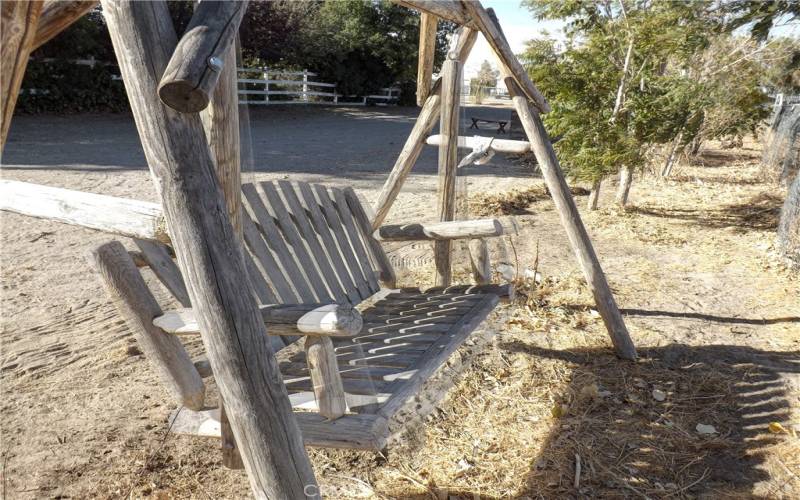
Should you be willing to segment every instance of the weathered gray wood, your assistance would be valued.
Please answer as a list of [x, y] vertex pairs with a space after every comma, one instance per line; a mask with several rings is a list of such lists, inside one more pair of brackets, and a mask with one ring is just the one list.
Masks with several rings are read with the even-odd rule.
[[636, 359], [636, 351], [607, 281], [564, 177], [546, 131], [536, 110], [531, 107], [511, 78], [506, 78], [506, 82], [522, 125], [530, 141], [545, 181], [571, 245], [594, 297], [597, 308], [610, 335], [618, 356], [625, 359]]
[[[408, 175], [415, 164], [422, 150], [428, 136], [440, 117], [441, 94], [441, 81], [439, 78], [433, 86], [399, 155], [373, 206], [375, 214], [371, 226], [376, 229], [383, 224]], [[466, 60], [477, 38], [477, 30], [463, 28], [458, 37], [455, 49], [458, 60], [463, 64]]]
[[475, 25], [481, 32], [496, 54], [506, 73], [512, 77], [518, 84], [523, 94], [530, 98], [541, 113], [549, 113], [551, 109], [547, 101], [531, 80], [527, 72], [514, 53], [496, 21], [492, 8], [487, 12], [479, 1], [470, 0], [461, 2]]
[[473, 275], [475, 282], [479, 285], [488, 285], [491, 281], [491, 263], [487, 241], [482, 238], [470, 240], [469, 245], [470, 261]]
[[493, 237], [505, 235], [513, 235], [518, 233], [518, 226], [512, 217], [503, 219], [485, 219], [423, 223], [411, 223], [381, 226], [374, 234], [375, 238], [382, 241], [407, 241], [467, 239]]
[[304, 343], [304, 347], [306, 355], [306, 359], [313, 384], [313, 390], [320, 415], [330, 419], [337, 419], [347, 412], [347, 404], [341, 378], [338, 371], [337, 360], [332, 341], [327, 337], [306, 336]]
[[389, 419], [417, 392], [419, 388], [448, 358], [464, 341], [470, 334], [488, 315], [496, 306], [498, 302], [497, 296], [491, 295], [486, 295], [465, 315], [455, 324], [447, 335], [449, 339], [446, 344], [434, 343], [429, 350], [420, 357], [414, 367], [417, 371], [410, 379], [397, 381], [387, 387], [387, 391], [392, 393], [391, 398], [384, 403], [377, 414]]
[[53, 38], [100, 3], [96, 0], [45, 0], [38, 23], [32, 49], [34, 50]]
[[280, 266], [277, 272], [273, 272], [273, 269], [265, 269], [270, 276], [281, 271], [286, 275], [288, 283], [293, 287], [300, 301], [310, 303], [316, 301], [315, 296], [311, 289], [283, 235], [278, 228], [274, 219], [267, 208], [254, 185], [246, 184], [241, 187], [248, 204], [259, 225], [263, 239], [276, 255], [280, 262]]
[[427, 295], [429, 294], [434, 297], [446, 297], [450, 296], [454, 298], [460, 298], [464, 295], [470, 295], [491, 294], [496, 295], [502, 299], [513, 301], [515, 297], [515, 288], [513, 284], [485, 284], [481, 285], [457, 285], [446, 287], [433, 287], [426, 289], [424, 293]]
[[140, 347], [163, 383], [179, 405], [198, 410], [204, 407], [205, 387], [201, 377], [179, 339], [165, 332], [153, 324], [153, 318], [161, 315], [162, 311], [124, 247], [118, 241], [111, 241], [90, 251], [86, 259], [100, 276], [110, 297], [136, 339]]
[[348, 269], [349, 274], [357, 289], [361, 299], [366, 299], [374, 293], [368, 282], [366, 277], [362, 274], [360, 265], [349, 243], [340, 214], [335, 207], [328, 189], [321, 185], [316, 184], [312, 186], [328, 225], [335, 239], [336, 245]]
[[263, 236], [250, 218], [248, 214], [243, 214], [242, 220], [243, 226], [244, 239], [254, 258], [258, 260], [263, 270], [263, 277], [268, 280], [270, 285], [282, 302], [296, 302], [299, 297], [289, 283], [280, 266], [265, 242]]
[[299, 182], [298, 187], [305, 207], [308, 211], [311, 223], [316, 233], [320, 236], [323, 247], [329, 257], [329, 261], [336, 273], [338, 279], [351, 304], [358, 304], [361, 300], [358, 288], [352, 278], [345, 263], [344, 258], [339, 251], [337, 245], [336, 240], [320, 208], [320, 203], [317, 199], [310, 185], [304, 182]]
[[[301, 335], [343, 337], [351, 337], [358, 334], [362, 329], [363, 321], [360, 312], [348, 304], [271, 304], [258, 306], [267, 329], [267, 335]], [[153, 319], [154, 324], [169, 333], [180, 335], [195, 335], [201, 333], [196, 310], [189, 308], [183, 308], [168, 311]]]
[[270, 288], [257, 265], [250, 252], [245, 251], [243, 252], [248, 275], [248, 281], [260, 305], [261, 304], [276, 303], [278, 300], [274, 293]]
[[364, 245], [363, 237], [356, 224], [355, 219], [348, 204], [343, 191], [338, 188], [328, 188], [335, 202], [335, 206], [338, 211], [346, 234], [355, 253], [355, 258], [359, 265], [362, 274], [368, 283], [371, 294], [377, 292], [380, 288], [375, 269], [371, 266], [371, 261]]
[[229, 469], [236, 470], [244, 469], [244, 464], [236, 442], [234, 437], [233, 430], [227, 417], [224, 402], [220, 399], [220, 430], [222, 454], [222, 462], [225, 467]]
[[227, 214], [223, 194], [217, 179], [199, 115], [177, 113], [157, 99], [158, 82], [178, 41], [165, 2], [103, 1], [102, 5], [145, 154], [154, 177], [161, 186], [162, 203], [192, 304], [198, 312], [204, 345], [238, 443], [254, 495], [258, 498], [302, 498], [310, 486], [317, 494], [316, 483], [291, 406], [254, 299], [249, 293], [241, 293], [246, 280], [246, 271], [241, 249]]
[[65, 189], [17, 181], [1, 179], [0, 184], [0, 210], [31, 216], [135, 238], [157, 240], [166, 243], [170, 242], [162, 210], [159, 204]]
[[[530, 143], [526, 141], [498, 139], [493, 139], [489, 149], [497, 152], [513, 154], [523, 154], [530, 151]], [[477, 138], [473, 136], [458, 136], [458, 147], [464, 149], [472, 149], [487, 142], [490, 138]], [[441, 134], [430, 135], [426, 140], [426, 144], [431, 145], [438, 146], [442, 143], [442, 138]]]
[[291, 215], [296, 223], [305, 242], [311, 252], [314, 261], [323, 276], [331, 297], [338, 301], [347, 300], [347, 295], [338, 280], [336, 273], [333, 268], [330, 257], [325, 253], [318, 236], [311, 224], [309, 215], [302, 206], [292, 183], [285, 181], [279, 181], [278, 185]]
[[190, 301], [186, 287], [177, 265], [173, 260], [166, 246], [162, 243], [148, 240], [134, 239], [134, 242], [140, 250], [149, 267], [177, 301], [184, 307], [191, 307]]
[[391, 0], [396, 4], [425, 13], [434, 15], [461, 25], [468, 25], [472, 22], [462, 4], [457, 0]]
[[[242, 235], [242, 221], [240, 143], [238, 105], [238, 77], [235, 48], [233, 44], [223, 54], [223, 67], [220, 73], [218, 83], [214, 88], [210, 104], [202, 111], [201, 115], [207, 140], [214, 159], [215, 169], [222, 189], [231, 223], [241, 239]], [[204, 0], [198, 4], [198, 11], [208, 2]]]
[[[379, 416], [364, 414], [350, 415], [331, 421], [316, 413], [305, 412], [294, 414], [301, 431], [305, 445], [315, 447], [345, 448], [378, 451], [382, 450], [385, 445], [384, 437], [386, 432], [385, 420]], [[219, 411], [215, 409], [194, 412], [189, 410], [175, 411], [170, 417], [170, 428], [173, 433], [219, 438]]]
[[30, 54], [33, 49], [39, 20], [43, 5], [42, 1], [29, 1], [22, 0], [1, 2], [0, 9], [2, 21], [0, 23], [0, 102], [2, 109], [0, 116], [0, 151], [4, 148], [18, 95]]
[[392, 265], [387, 255], [379, 241], [372, 237], [372, 233], [371, 220], [374, 218], [366, 211], [372, 209], [363, 204], [353, 189], [349, 187], [343, 190], [348, 205], [357, 226], [369, 250], [378, 273], [378, 277], [384, 287], [392, 289], [396, 286], [396, 276]]
[[[187, 28], [177, 46], [161, 79], [158, 90], [161, 101], [176, 110], [187, 113], [199, 112], [209, 104], [220, 76], [226, 63], [225, 59], [233, 45], [243, 16], [248, 4], [247, 0], [234, 2], [210, 0], [204, 0], [199, 3]], [[232, 60], [229, 64], [236, 65]]]
[[327, 288], [315, 261], [299, 234], [298, 229], [291, 217], [289, 210], [281, 198], [274, 184], [270, 182], [261, 182], [260, 186], [266, 198], [266, 204], [270, 209], [284, 238], [290, 246], [293, 253], [308, 283], [316, 301], [323, 302], [333, 300], [333, 296]]
[[[439, 147], [438, 168], [437, 212], [440, 222], [451, 221], [455, 218], [456, 198], [456, 180], [458, 160], [457, 142], [459, 129], [461, 77], [461, 66], [455, 53], [451, 52], [442, 67], [442, 81], [440, 125], [442, 140]], [[451, 256], [452, 245], [450, 240], [434, 240], [435, 285], [449, 285], [452, 279]]]
[[419, 35], [418, 64], [417, 85], [416, 100], [418, 106], [422, 106], [427, 98], [430, 92], [432, 84], [432, 76], [436, 46], [436, 38], [438, 22], [438, 18], [434, 15], [424, 12], [420, 14]]

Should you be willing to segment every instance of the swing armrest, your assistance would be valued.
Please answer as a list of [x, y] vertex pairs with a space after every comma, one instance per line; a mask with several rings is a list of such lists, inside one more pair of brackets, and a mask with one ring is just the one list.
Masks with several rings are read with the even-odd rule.
[[380, 241], [410, 241], [435, 240], [475, 239], [514, 234], [518, 234], [518, 225], [513, 218], [504, 218], [500, 219], [482, 219], [459, 221], [420, 223], [411, 223], [381, 226], [373, 233], [373, 237]]

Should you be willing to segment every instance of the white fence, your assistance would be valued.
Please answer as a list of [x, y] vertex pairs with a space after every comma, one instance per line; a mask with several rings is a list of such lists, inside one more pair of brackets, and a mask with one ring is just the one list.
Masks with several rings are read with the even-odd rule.
[[241, 104], [267, 105], [274, 104], [305, 104], [350, 105], [365, 106], [370, 100], [379, 105], [386, 105], [397, 102], [400, 94], [400, 88], [382, 88], [380, 94], [363, 96], [345, 96], [337, 92], [336, 84], [313, 81], [308, 78], [319, 76], [307, 70], [299, 72], [272, 70], [265, 68], [238, 68], [239, 100]]

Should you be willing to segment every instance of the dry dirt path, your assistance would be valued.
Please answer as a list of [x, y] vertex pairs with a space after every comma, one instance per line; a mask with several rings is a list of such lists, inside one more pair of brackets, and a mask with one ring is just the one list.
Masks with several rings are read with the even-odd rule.
[[[331, 498], [366, 497], [530, 497], [562, 498], [571, 496], [662, 497], [739, 495], [790, 498], [800, 496], [797, 439], [766, 430], [774, 420], [790, 428], [798, 398], [793, 382], [800, 368], [800, 314], [798, 281], [770, 253], [781, 193], [759, 182], [754, 165], [759, 153], [754, 147], [733, 152], [707, 151], [701, 164], [679, 169], [672, 181], [636, 180], [630, 211], [602, 210], [584, 217], [643, 358], [636, 364], [619, 363], [611, 356], [551, 204], [543, 195], [524, 209], [522, 234], [507, 246], [517, 251], [520, 269], [534, 266], [535, 247], [544, 283], [527, 289], [518, 303], [505, 311], [512, 321], [495, 323], [499, 335], [427, 427], [414, 431], [408, 443], [385, 456], [313, 450], [315, 468]], [[172, 406], [82, 258], [84, 253], [108, 235], [2, 213], [2, 358], [2, 485], [6, 498], [99, 497], [242, 497], [249, 492], [242, 473], [222, 470], [214, 443], [172, 436], [164, 440], [165, 420]], [[244, 180], [285, 177], [352, 185], [368, 199], [373, 199], [413, 123], [415, 109], [273, 109], [251, 114], [252, 162]], [[103, 116], [21, 117], [15, 121], [4, 158], [2, 177], [152, 201], [153, 193], [130, 116]], [[470, 171], [468, 193], [477, 205], [486, 205], [484, 194], [541, 188], [541, 181], [517, 163], [500, 159]], [[428, 148], [391, 216], [397, 220], [425, 217], [434, 205], [436, 149]], [[719, 433], [700, 437], [694, 428], [699, 423], [714, 425]], [[582, 456], [583, 470], [577, 490], [574, 485], [575, 455]], [[652, 390], [665, 392], [666, 401], [654, 401]], [[480, 114], [507, 112], [490, 108]], [[610, 205], [610, 188], [602, 200]]]

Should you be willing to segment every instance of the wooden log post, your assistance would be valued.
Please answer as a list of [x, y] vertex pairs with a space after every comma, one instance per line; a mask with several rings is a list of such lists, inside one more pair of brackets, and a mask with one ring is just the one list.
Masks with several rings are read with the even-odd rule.
[[347, 405], [342, 381], [339, 372], [334, 347], [331, 339], [326, 336], [306, 336], [304, 340], [304, 347], [306, 354], [307, 362], [319, 413], [328, 419], [337, 419], [346, 413]]
[[493, 237], [517, 234], [518, 228], [513, 218], [504, 218], [502, 219], [484, 219], [430, 223], [418, 223], [391, 225], [384, 225], [373, 233], [374, 238], [381, 241], [413, 241], [467, 239]]
[[[500, 70], [512, 98], [513, 104], [541, 170], [544, 180], [556, 207], [561, 221], [595, 301], [618, 356], [624, 359], [636, 360], [636, 350], [610, 288], [574, 201], [547, 133], [536, 108], [531, 105], [527, 97], [512, 76], [501, 58]], [[497, 30], [497, 35], [501, 38], [505, 38], [492, 9], [488, 9], [488, 14]]]
[[2, 105], [2, 115], [0, 115], [0, 151], [4, 148], [18, 95], [30, 54], [32, 50], [38, 23], [44, 2], [37, 0], [32, 1], [20, 0], [18, 1], [5, 1], [0, 4], [0, 101]]
[[165, 243], [170, 242], [165, 219], [160, 205], [155, 203], [70, 190], [11, 180], [0, 179], [0, 210], [84, 227], [114, 234], [149, 240], [156, 240]]
[[98, 0], [46, 0], [42, 9], [41, 15], [39, 19], [35, 37], [33, 44], [33, 50], [38, 48], [64, 30], [99, 4]]
[[438, 23], [438, 18], [434, 15], [423, 12], [420, 17], [419, 34], [418, 64], [417, 85], [417, 90], [416, 97], [418, 106], [423, 106], [431, 90], [432, 82], [432, 76], [436, 46], [436, 38]]
[[241, 290], [246, 281], [246, 268], [240, 245], [228, 216], [222, 190], [219, 186], [200, 117], [192, 114], [179, 114], [158, 100], [158, 83], [178, 42], [165, 1], [145, 2], [103, 0], [102, 5], [145, 154], [154, 177], [161, 187], [162, 202], [191, 301], [196, 311], [204, 345], [231, 423], [256, 498], [319, 498], [319, 491], [291, 405], [254, 298]]
[[[457, 55], [454, 51], [448, 53], [447, 59], [443, 65], [442, 76], [441, 107], [440, 119], [441, 143], [439, 147], [438, 170], [438, 215], [440, 221], [451, 221], [455, 218], [456, 200], [456, 180], [458, 160], [458, 143], [460, 112], [461, 65], [458, 60]], [[448, 286], [452, 280], [451, 257], [452, 240], [434, 240], [434, 256], [436, 272], [435, 282], [436, 286]]]
[[609, 333], [618, 356], [624, 359], [636, 360], [636, 351], [610, 288], [574, 201], [538, 112], [530, 104], [512, 78], [505, 78], [506, 82], [521, 123], [527, 135], [549, 191], [559, 214], [560, 219], [592, 293], [598, 310]]
[[[374, 216], [371, 227], [376, 230], [384, 222], [408, 175], [418, 159], [427, 138], [439, 118], [441, 99], [441, 78], [434, 85], [418, 116], [417, 120], [376, 200], [373, 208]], [[467, 28], [462, 28], [455, 49], [458, 60], [463, 64], [466, 60], [477, 38], [478, 31]]]
[[109, 294], [142, 350], [161, 380], [178, 404], [194, 410], [202, 410], [204, 405], [205, 387], [201, 377], [179, 339], [173, 335], [164, 331], [153, 323], [153, 319], [161, 315], [162, 311], [143, 279], [139, 271], [121, 243], [112, 241], [96, 248], [87, 255], [87, 260], [100, 276]]
[[[201, 115], [207, 140], [213, 156], [215, 168], [225, 200], [229, 217], [239, 240], [242, 241], [242, 219], [240, 145], [240, 138], [238, 108], [238, 91], [236, 43], [232, 43], [221, 55], [222, 66], [217, 84], [213, 88], [210, 104], [201, 111]], [[224, 466], [230, 469], [240, 469], [244, 468], [224, 407], [224, 403], [220, 400], [221, 443]], [[199, 4], [195, 16], [202, 15], [197, 13], [205, 2]], [[186, 34], [178, 46], [187, 38]]]
[[233, 46], [243, 16], [248, 4], [247, 0], [234, 2], [209, 0], [205, 0], [199, 3], [185, 32], [174, 52], [159, 84], [158, 94], [164, 103], [176, 110], [184, 112], [199, 112], [208, 106], [225, 65], [225, 60]]
[[469, 245], [470, 261], [474, 279], [477, 285], [487, 285], [491, 283], [491, 264], [487, 241], [484, 238], [470, 240]]

